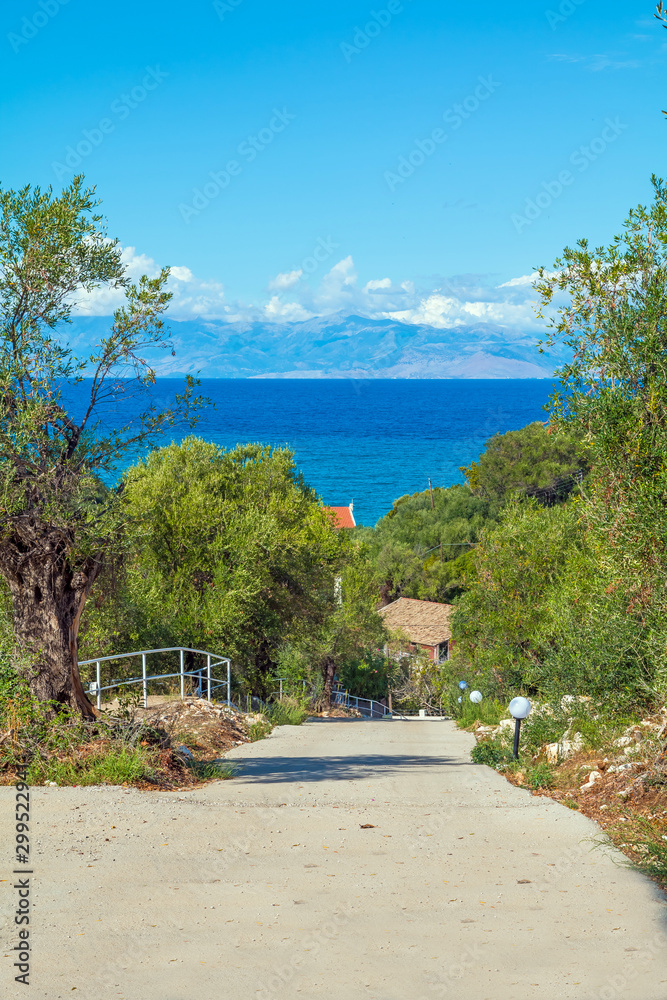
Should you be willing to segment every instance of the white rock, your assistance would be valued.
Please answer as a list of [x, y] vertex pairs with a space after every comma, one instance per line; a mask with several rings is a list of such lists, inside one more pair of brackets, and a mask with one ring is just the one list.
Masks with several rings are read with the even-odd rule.
[[588, 790], [593, 787], [597, 780], [602, 776], [600, 771], [594, 770], [590, 772], [590, 773], [588, 782], [581, 786], [580, 785], [580, 790], [583, 792]]
[[633, 742], [632, 738], [628, 736], [623, 736], [616, 739], [613, 743], [614, 746], [619, 747], [626, 747]]
[[559, 748], [559, 744], [557, 742], [546, 745], [545, 750], [547, 761], [552, 764], [556, 764], [558, 762]]
[[515, 725], [515, 719], [502, 719], [499, 724], [499, 729], [503, 730], [506, 729], [513, 729]]
[[564, 759], [566, 759], [582, 749], [583, 745], [583, 739], [580, 733], [577, 733], [572, 740], [564, 739], [559, 743], [559, 756]]

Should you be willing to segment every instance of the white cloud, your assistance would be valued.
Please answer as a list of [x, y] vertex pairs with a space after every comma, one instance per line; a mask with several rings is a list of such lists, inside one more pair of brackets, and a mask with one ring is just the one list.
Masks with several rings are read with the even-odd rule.
[[391, 279], [385, 278], [386, 279], [372, 280], [368, 281], [364, 288], [364, 291], [369, 292], [378, 291], [382, 289], [386, 289], [391, 288]]
[[635, 69], [641, 67], [641, 61], [634, 59], [617, 59], [614, 53], [605, 54], [601, 53], [586, 55], [577, 54], [555, 53], [548, 56], [551, 60], [570, 63], [585, 63], [585, 68], [592, 72], [599, 72], [608, 69], [614, 70]]
[[277, 274], [269, 283], [269, 289], [279, 291], [287, 290], [297, 285], [303, 275], [303, 269], [298, 269], [289, 272]]
[[273, 322], [297, 322], [312, 318], [313, 314], [307, 311], [303, 306], [298, 303], [283, 303], [277, 295], [272, 297], [268, 304], [264, 306], [264, 314], [267, 319]]
[[[535, 316], [536, 294], [532, 288], [536, 274], [520, 275], [496, 285], [479, 275], [465, 275], [447, 279], [432, 279], [419, 289], [411, 279], [394, 283], [390, 277], [371, 279], [360, 285], [352, 256], [346, 256], [324, 273], [318, 283], [306, 280], [302, 269], [279, 273], [271, 280], [269, 301], [247, 304], [227, 299], [224, 286], [220, 281], [199, 279], [185, 264], [172, 267], [169, 283], [173, 295], [168, 314], [174, 320], [195, 319], [203, 321], [291, 323], [340, 313], [376, 319], [391, 319], [410, 324], [423, 324], [442, 329], [485, 322], [520, 332], [534, 331], [543, 325]], [[78, 296], [73, 314], [88, 316], [112, 314], [125, 300], [122, 290], [99, 289]], [[136, 281], [143, 273], [153, 277], [160, 272], [156, 262], [132, 246], [122, 251], [127, 277]]]
[[195, 279], [189, 268], [185, 267], [172, 267], [170, 273], [171, 277], [183, 282], [191, 282]]
[[[178, 319], [196, 317], [214, 319], [229, 319], [231, 308], [225, 299], [225, 290], [221, 282], [198, 279], [187, 266], [172, 266], [170, 274], [168, 288], [173, 294], [169, 310], [171, 316]], [[88, 292], [81, 292], [76, 296], [73, 314], [85, 316], [110, 315], [123, 304], [125, 297], [122, 289], [99, 288]], [[126, 275], [131, 281], [137, 281], [144, 273], [149, 277], [156, 277], [161, 272], [154, 259], [144, 254], [138, 253], [134, 247], [127, 247], [123, 249], [122, 258]]]
[[537, 276], [537, 272], [534, 272], [530, 275], [525, 275], [510, 279], [506, 282], [500, 284], [497, 288], [530, 287]]

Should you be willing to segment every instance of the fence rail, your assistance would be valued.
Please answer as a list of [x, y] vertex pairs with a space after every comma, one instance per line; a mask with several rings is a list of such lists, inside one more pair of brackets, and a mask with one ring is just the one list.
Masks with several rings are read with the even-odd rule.
[[392, 714], [386, 705], [374, 700], [351, 695], [342, 688], [338, 687], [332, 691], [332, 703], [347, 707], [355, 707], [362, 715], [366, 715], [370, 718], [381, 718]]
[[[185, 677], [191, 676], [200, 678], [200, 693], [202, 693], [203, 674], [206, 680], [206, 697], [210, 702], [212, 692], [220, 687], [226, 687], [226, 704], [231, 705], [231, 659], [208, 651], [183, 647], [167, 647], [169, 648], [136, 651], [95, 658], [79, 662], [79, 666], [96, 664], [96, 681], [89, 684], [89, 694], [97, 694], [97, 709], [101, 708], [101, 691], [110, 690], [127, 685], [142, 684], [143, 704], [147, 708], [147, 690], [149, 681], [179, 677], [181, 698], [185, 696]], [[109, 684], [101, 686], [101, 663], [116, 660], [123, 660], [138, 656], [142, 657], [142, 676], [130, 679], [113, 681]], [[177, 651], [180, 655], [180, 670], [176, 673], [147, 675], [147, 657], [152, 654], [168, 653]], [[185, 671], [184, 653], [200, 654], [206, 657], [206, 664], [196, 670]], [[227, 680], [211, 676], [211, 669], [226, 664]]]

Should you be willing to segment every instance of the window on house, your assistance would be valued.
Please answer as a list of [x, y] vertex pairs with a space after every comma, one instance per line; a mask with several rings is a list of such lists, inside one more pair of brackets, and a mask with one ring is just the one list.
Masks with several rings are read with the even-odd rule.
[[441, 663], [449, 659], [449, 642], [448, 640], [438, 645], [437, 650], [437, 662]]

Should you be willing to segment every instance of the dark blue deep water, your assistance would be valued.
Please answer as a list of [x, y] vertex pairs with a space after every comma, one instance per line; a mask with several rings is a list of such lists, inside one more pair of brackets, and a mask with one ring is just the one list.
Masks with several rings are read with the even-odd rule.
[[[434, 485], [447, 486], [464, 481], [458, 467], [478, 458], [485, 441], [495, 433], [517, 429], [530, 422], [547, 418], [543, 408], [554, 385], [551, 380], [215, 380], [202, 380], [202, 391], [216, 406], [203, 414], [194, 433], [227, 447], [248, 441], [291, 446], [303, 475], [329, 505], [346, 505], [353, 500], [356, 522], [371, 525], [387, 512], [395, 498], [427, 488], [429, 475]], [[158, 407], [171, 399], [182, 386], [181, 381], [161, 379], [151, 394]], [[169, 435], [166, 440], [179, 440], [191, 432], [185, 429]], [[81, 407], [79, 389], [71, 400], [75, 413]], [[104, 421], [117, 422], [109, 412]], [[124, 418], [132, 410], [124, 406]]]

